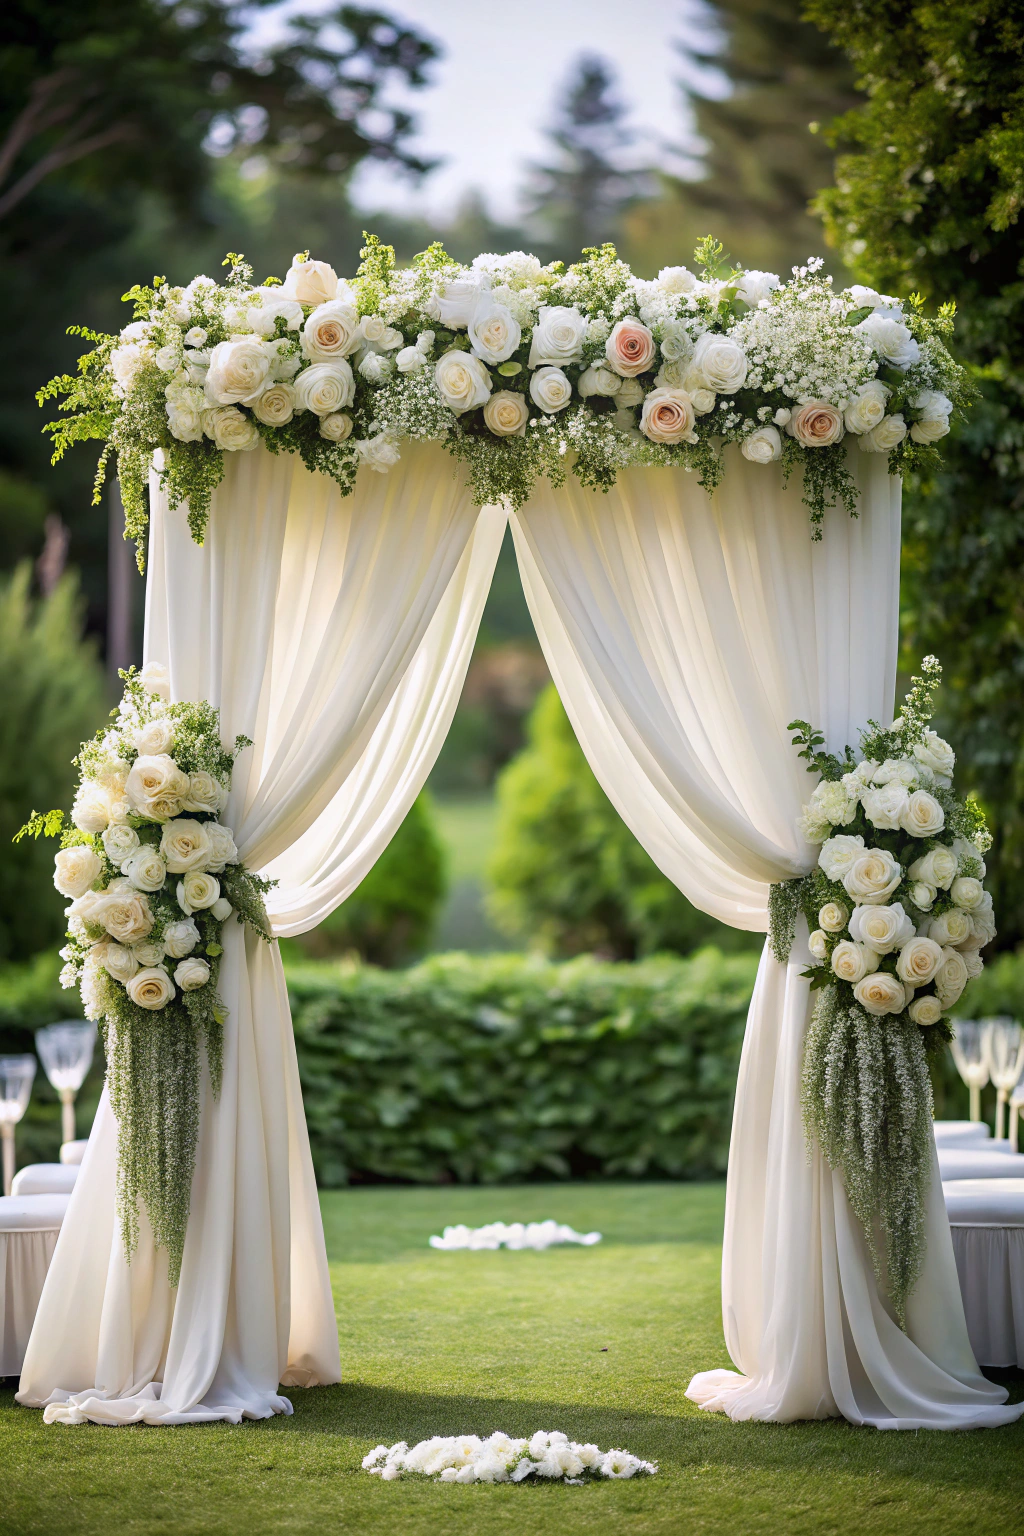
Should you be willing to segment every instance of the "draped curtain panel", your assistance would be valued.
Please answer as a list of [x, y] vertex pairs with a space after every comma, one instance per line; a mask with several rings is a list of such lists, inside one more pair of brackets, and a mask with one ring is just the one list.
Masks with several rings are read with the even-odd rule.
[[[237, 761], [225, 820], [247, 865], [281, 882], [267, 902], [276, 935], [296, 935], [315, 925], [353, 891], [398, 828], [433, 764], [457, 705], [505, 526], [504, 512], [474, 507], [464, 476], [437, 446], [406, 445], [401, 463], [386, 476], [363, 472], [350, 498], [291, 455], [258, 450], [228, 456], [204, 547], [192, 543], [182, 509], [171, 513], [154, 477], [144, 655], [169, 665], [173, 699], [209, 700], [220, 708], [224, 740], [243, 732], [255, 742]], [[308, 1386], [340, 1380], [338, 1338], [282, 966], [277, 949], [230, 922], [225, 928], [220, 990], [227, 1007], [223, 1087], [217, 1100], [205, 1083], [190, 1219], [179, 1286], [170, 1290], [164, 1251], [156, 1250], [145, 1220], [131, 1264], [123, 1254], [115, 1208], [116, 1122], [104, 1097], [49, 1272], [22, 1372], [18, 1401], [46, 1408], [47, 1420], [170, 1424], [291, 1412], [279, 1385]]]
[[[852, 454], [861, 514], [829, 513], [821, 543], [812, 543], [798, 478], [786, 489], [778, 469], [752, 465], [730, 448], [722, 488], [712, 496], [675, 469], [629, 469], [608, 494], [544, 484], [512, 524], [524, 587], [548, 664], [587, 759], [612, 803], [663, 872], [701, 909], [738, 928], [766, 932], [768, 886], [812, 868], [815, 852], [796, 831], [799, 811], [813, 785], [789, 739], [788, 722], [800, 717], [822, 728], [831, 751], [854, 743], [869, 719], [892, 720], [898, 632], [900, 488], [881, 456]], [[1022, 1412], [980, 1374], [969, 1343], [936, 1164], [928, 1212], [926, 1265], [901, 1332], [875, 1280], [870, 1257], [840, 1180], [805, 1141], [800, 1101], [802, 1046], [809, 1014], [809, 986], [799, 973], [810, 962], [804, 926], [787, 966], [763, 954], [748, 1021], [738, 1081], [729, 1164], [722, 1310], [727, 1346], [739, 1372], [709, 1371], [694, 1378], [687, 1395], [736, 1419], [789, 1420], [842, 1414], [852, 1422], [892, 1428], [960, 1428], [1008, 1422]]]

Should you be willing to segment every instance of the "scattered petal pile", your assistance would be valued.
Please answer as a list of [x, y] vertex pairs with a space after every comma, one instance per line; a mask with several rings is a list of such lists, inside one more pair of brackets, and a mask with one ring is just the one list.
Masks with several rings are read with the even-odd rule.
[[362, 1460], [363, 1469], [386, 1480], [396, 1480], [406, 1473], [416, 1473], [448, 1482], [521, 1482], [531, 1476], [578, 1486], [595, 1477], [627, 1479], [639, 1474], [654, 1475], [658, 1469], [657, 1464], [638, 1458], [627, 1451], [615, 1449], [603, 1452], [595, 1445], [571, 1442], [563, 1432], [538, 1431], [530, 1439], [515, 1439], [497, 1431], [485, 1439], [475, 1435], [444, 1437], [436, 1436], [418, 1443], [411, 1450], [405, 1441], [391, 1446], [379, 1445]]
[[495, 1222], [476, 1228], [470, 1228], [462, 1224], [446, 1227], [442, 1236], [432, 1235], [429, 1240], [431, 1248], [446, 1250], [494, 1250], [503, 1246], [509, 1249], [527, 1249], [542, 1250], [554, 1245], [569, 1244], [591, 1246], [601, 1241], [602, 1234], [598, 1232], [579, 1233], [569, 1226], [549, 1219], [542, 1222], [514, 1223]]

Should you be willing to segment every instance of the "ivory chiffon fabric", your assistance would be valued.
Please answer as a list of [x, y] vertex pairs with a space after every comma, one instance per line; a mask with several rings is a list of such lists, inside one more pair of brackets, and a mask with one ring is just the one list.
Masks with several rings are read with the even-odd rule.
[[[435, 759], [458, 700], [505, 525], [504, 512], [474, 507], [464, 477], [439, 447], [406, 445], [401, 463], [387, 477], [364, 471], [350, 498], [291, 455], [258, 450], [228, 456], [203, 548], [192, 543], [182, 509], [172, 513], [153, 479], [145, 656], [169, 665], [173, 700], [209, 700], [220, 708], [224, 740], [243, 732], [255, 742], [237, 761], [225, 820], [247, 865], [281, 881], [267, 903], [276, 935], [298, 934], [315, 925], [354, 889], [400, 825]], [[311, 1386], [340, 1380], [338, 1336], [279, 950], [230, 921], [225, 927], [220, 989], [227, 1007], [223, 1086], [217, 1099], [205, 1084], [190, 1218], [178, 1288], [168, 1285], [166, 1252], [156, 1249], [145, 1221], [131, 1265], [125, 1259], [115, 1213], [116, 1122], [104, 1096], [50, 1268], [27, 1351], [17, 1400], [44, 1409], [48, 1421], [167, 1424], [261, 1417], [292, 1410], [278, 1386]]]
[[[584, 752], [609, 798], [658, 866], [699, 908], [738, 928], [766, 931], [768, 886], [811, 869], [815, 854], [795, 828], [812, 783], [790, 742], [789, 722], [799, 717], [820, 727], [833, 751], [854, 743], [869, 719], [892, 720], [897, 650], [901, 489], [881, 455], [851, 454], [861, 515], [828, 512], [822, 541], [812, 543], [798, 478], [786, 489], [778, 468], [751, 465], [730, 449], [723, 485], [713, 496], [675, 469], [627, 470], [607, 494], [545, 484], [511, 521], [526, 594], [549, 666]], [[805, 1140], [800, 1103], [801, 1050], [809, 1015], [809, 986], [798, 974], [809, 960], [804, 929], [786, 966], [764, 950], [749, 1015], [737, 1088], [729, 1166], [723, 1270], [723, 1316], [727, 1347], [739, 1371], [714, 1370], [693, 1377], [687, 1396], [738, 1419], [790, 1420], [842, 1414], [852, 1422], [888, 1428], [959, 1428], [1006, 1423], [1024, 1412], [981, 1375], [970, 1349], [937, 1166], [928, 1205], [926, 1265], [901, 1332], [875, 1280], [870, 1258], [840, 1181]]]

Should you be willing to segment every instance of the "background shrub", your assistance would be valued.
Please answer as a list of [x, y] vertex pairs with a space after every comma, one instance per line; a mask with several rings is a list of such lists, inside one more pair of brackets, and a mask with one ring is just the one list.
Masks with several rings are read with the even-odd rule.
[[318, 1180], [330, 1188], [352, 1179], [481, 1182], [576, 1176], [701, 1176], [725, 1171], [733, 1090], [746, 1011], [757, 964], [753, 955], [724, 956], [710, 947], [687, 960], [662, 956], [626, 966], [582, 958], [556, 966], [537, 957], [445, 955], [398, 974], [353, 965], [292, 970], [289, 975], [301, 1077]]

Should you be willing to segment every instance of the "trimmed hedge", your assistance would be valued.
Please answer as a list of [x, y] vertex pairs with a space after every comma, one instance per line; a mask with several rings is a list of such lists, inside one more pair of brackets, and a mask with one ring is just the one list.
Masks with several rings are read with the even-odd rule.
[[290, 968], [289, 980], [305, 1105], [318, 1181], [329, 1188], [351, 1181], [482, 1182], [571, 1177], [696, 1177], [723, 1173], [726, 1165], [736, 1067], [758, 957], [706, 949], [686, 959], [662, 956], [631, 965], [581, 958], [561, 965], [522, 955], [437, 956], [402, 974], [351, 965]]

